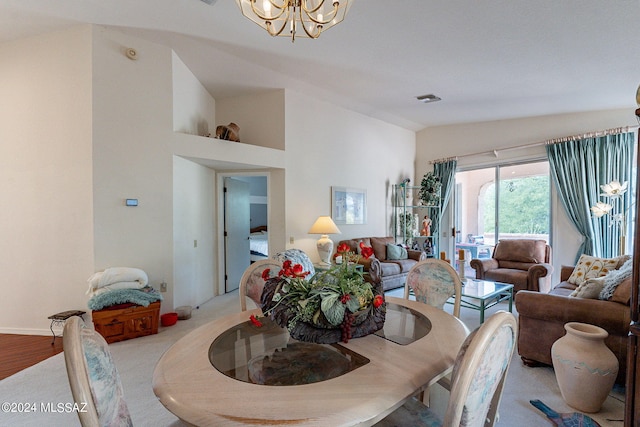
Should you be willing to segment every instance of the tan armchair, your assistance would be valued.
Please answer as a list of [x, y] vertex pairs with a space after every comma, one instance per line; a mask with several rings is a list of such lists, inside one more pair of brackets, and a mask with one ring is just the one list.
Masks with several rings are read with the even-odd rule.
[[514, 284], [514, 293], [520, 290], [528, 290], [549, 293], [551, 285], [551, 276], [553, 269], [549, 263], [551, 258], [551, 249], [544, 240], [524, 239], [512, 239], [508, 240], [500, 240], [494, 249], [492, 258], [486, 259], [471, 259], [470, 266], [476, 270], [476, 278], [479, 279], [511, 284]]

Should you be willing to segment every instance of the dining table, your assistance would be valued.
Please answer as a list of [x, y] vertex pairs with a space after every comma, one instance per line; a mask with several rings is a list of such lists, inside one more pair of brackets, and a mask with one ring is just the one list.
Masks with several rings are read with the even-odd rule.
[[374, 424], [399, 407], [408, 399], [427, 388], [451, 371], [458, 352], [469, 331], [463, 322], [443, 310], [416, 301], [387, 296], [385, 326], [375, 333], [335, 344], [319, 344], [299, 342], [289, 337], [288, 331], [263, 317], [261, 327], [250, 321], [250, 315], [261, 316], [260, 309], [238, 312], [221, 317], [195, 329], [174, 343], [157, 362], [153, 376], [153, 389], [162, 404], [180, 419], [195, 426], [245, 426], [268, 425], [307, 426], [368, 426]]

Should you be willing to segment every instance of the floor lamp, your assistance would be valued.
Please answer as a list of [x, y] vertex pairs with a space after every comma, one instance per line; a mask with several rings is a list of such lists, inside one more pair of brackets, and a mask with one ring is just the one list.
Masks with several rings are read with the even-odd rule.
[[333, 221], [330, 216], [320, 216], [312, 226], [308, 233], [311, 234], [320, 234], [321, 236], [317, 242], [317, 248], [322, 264], [328, 265], [331, 264], [331, 256], [333, 252], [333, 241], [327, 236], [330, 234], [340, 234], [341, 232]]

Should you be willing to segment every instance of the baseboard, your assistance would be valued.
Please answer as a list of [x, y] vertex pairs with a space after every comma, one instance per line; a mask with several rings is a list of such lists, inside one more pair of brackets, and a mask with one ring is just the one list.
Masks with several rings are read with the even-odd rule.
[[[31, 335], [47, 335], [51, 336], [52, 334], [50, 329], [31, 329], [9, 328], [4, 328], [0, 327], [0, 333], [5, 334]], [[56, 335], [62, 334], [62, 328], [54, 328], [55, 333], [56, 331]]]

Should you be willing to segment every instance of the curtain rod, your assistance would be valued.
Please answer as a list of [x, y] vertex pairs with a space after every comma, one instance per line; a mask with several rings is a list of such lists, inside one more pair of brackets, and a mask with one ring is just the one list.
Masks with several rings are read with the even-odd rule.
[[583, 139], [629, 132], [634, 129], [638, 129], [639, 125], [630, 126], [614, 128], [559, 138], [550, 139], [545, 141], [526, 144], [481, 152], [472, 153], [429, 161], [429, 164], [434, 164], [447, 162], [453, 160], [458, 160], [459, 158], [477, 156], [485, 154], [493, 154], [496, 158], [499, 157], [499, 152], [509, 151], [533, 147]]

